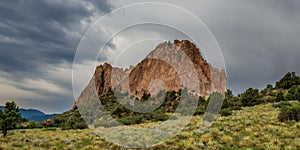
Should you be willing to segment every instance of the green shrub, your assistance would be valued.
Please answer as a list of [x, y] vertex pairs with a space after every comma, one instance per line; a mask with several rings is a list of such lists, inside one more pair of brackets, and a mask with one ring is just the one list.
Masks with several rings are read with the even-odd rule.
[[56, 131], [56, 128], [54, 127], [47, 127], [42, 130], [44, 131]]
[[220, 132], [217, 128], [214, 128], [210, 129], [210, 134], [213, 138], [217, 138], [219, 136]]
[[300, 85], [296, 85], [298, 86], [294, 86], [290, 89], [289, 89], [287, 97], [288, 100], [296, 100], [300, 101]]
[[84, 129], [88, 127], [86, 124], [87, 123], [77, 122], [76, 122], [73, 127], [73, 129]]
[[176, 94], [176, 93], [177, 92], [173, 91], [169, 93], [169, 99], [174, 101], [177, 97]]
[[171, 120], [177, 120], [178, 118], [178, 116], [174, 115], [171, 116], [170, 115], [168, 119]]
[[58, 118], [54, 118], [54, 124], [58, 124], [63, 123], [61, 122], [63, 121]]
[[278, 117], [279, 121], [283, 122], [284, 121], [295, 120], [297, 123], [300, 119], [300, 105], [295, 105], [293, 106], [288, 106], [281, 108], [281, 109], [280, 113]]
[[238, 97], [232, 97], [230, 98], [225, 98], [223, 102], [222, 109], [229, 108], [232, 110], [241, 110], [241, 108], [243, 105], [241, 101]]
[[71, 130], [73, 128], [70, 126], [62, 126], [61, 129], [64, 130]]
[[125, 125], [129, 125], [138, 124], [142, 123], [143, 117], [141, 116], [137, 116], [134, 115], [130, 116], [121, 118], [120, 117], [117, 121]]
[[288, 89], [296, 85], [299, 85], [300, 84], [300, 80], [299, 76], [296, 75], [295, 72], [290, 73], [289, 71], [280, 81], [276, 82], [276, 86], [274, 87], [277, 89]]
[[163, 121], [168, 120], [169, 116], [167, 114], [163, 113], [156, 113], [153, 115], [153, 119], [151, 120], [156, 121]]
[[101, 126], [102, 127], [106, 127], [104, 128], [116, 126], [118, 124], [112, 121], [104, 120], [99, 120], [95, 122], [94, 125], [96, 128]]
[[205, 112], [205, 107], [204, 106], [198, 105], [198, 106], [194, 114], [194, 116], [199, 115], [203, 115]]
[[220, 110], [223, 104], [224, 96], [221, 94], [217, 92], [213, 92], [209, 97], [207, 101], [206, 102], [205, 107], [206, 105], [206, 111], [208, 111], [208, 112], [216, 114], [219, 113]]
[[222, 109], [229, 108], [231, 105], [231, 98], [225, 98], [223, 102]]
[[197, 102], [201, 105], [203, 105], [206, 101], [206, 99], [204, 97], [200, 96], [199, 97], [199, 102]]
[[276, 97], [275, 101], [278, 102], [286, 100], [285, 99], [283, 91], [280, 90], [276, 95]]
[[273, 85], [269, 84], [268, 84], [266, 88], [261, 91], [261, 93], [265, 96], [274, 96], [274, 95], [273, 88], [274, 90]]
[[242, 107], [240, 106], [234, 106], [230, 107], [232, 110], [242, 110]]
[[[273, 96], [266, 96], [262, 98], [263, 102], [266, 103], [272, 103], [276, 102], [276, 94]], [[283, 100], [280, 100], [277, 102], [281, 101]], [[280, 99], [279, 97], [278, 99]], [[284, 98], [284, 100], [285, 100], [285, 99]]]
[[243, 105], [244, 106], [252, 106], [260, 104], [264, 101], [261, 100], [262, 96], [260, 94], [258, 89], [248, 88], [250, 89], [247, 89], [243, 94], [242, 92], [240, 99], [241, 97], [241, 101]]
[[273, 105], [274, 108], [281, 108], [289, 106], [293, 106], [292, 105], [290, 102], [286, 101], [283, 101], [279, 103]]
[[25, 127], [29, 129], [39, 128], [41, 126], [37, 125], [39, 124], [34, 121], [30, 121], [28, 125]]
[[232, 115], [232, 110], [227, 108], [226, 109], [222, 109], [220, 112], [220, 115], [223, 116], [228, 116]]

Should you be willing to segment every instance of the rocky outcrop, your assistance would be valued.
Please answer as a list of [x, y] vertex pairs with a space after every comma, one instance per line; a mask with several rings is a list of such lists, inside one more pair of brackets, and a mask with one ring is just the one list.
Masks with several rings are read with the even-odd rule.
[[[95, 95], [101, 96], [112, 89], [123, 93], [127, 93], [140, 99], [145, 93], [155, 94], [164, 89], [168, 91], [179, 91], [179, 89], [186, 85], [195, 89], [200, 89], [197, 91], [191, 91], [194, 95], [208, 97], [212, 92], [217, 91], [223, 94], [226, 90], [226, 78], [224, 70], [219, 71], [218, 69], [211, 66], [202, 56], [199, 49], [194, 44], [187, 40], [180, 41], [175, 39], [174, 43], [166, 42], [159, 45], [142, 61], [137, 66], [124, 70], [120, 68], [116, 68], [106, 63], [97, 67], [93, 77], [88, 85], [81, 94], [74, 106], [83, 103]], [[196, 78], [198, 82], [192, 80], [192, 78]], [[185, 63], [186, 61], [190, 62]]]

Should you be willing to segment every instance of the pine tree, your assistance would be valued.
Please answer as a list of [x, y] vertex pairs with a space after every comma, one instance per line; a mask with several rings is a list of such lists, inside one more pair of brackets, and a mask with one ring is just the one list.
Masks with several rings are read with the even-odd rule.
[[6, 137], [8, 129], [9, 130], [11, 130], [16, 128], [16, 124], [22, 119], [20, 113], [19, 114], [19, 109], [15, 103], [13, 102], [7, 102], [5, 105], [4, 111], [0, 110], [0, 129], [1, 129], [3, 133], [3, 137]]

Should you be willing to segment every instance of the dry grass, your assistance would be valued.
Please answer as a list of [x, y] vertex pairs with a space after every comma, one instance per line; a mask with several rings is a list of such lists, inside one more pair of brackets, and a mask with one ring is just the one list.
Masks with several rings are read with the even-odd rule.
[[[247, 107], [239, 111], [234, 111], [232, 116], [226, 117], [219, 117], [210, 130], [202, 135], [195, 134], [194, 131], [198, 130], [202, 116], [195, 116], [184, 130], [177, 136], [164, 143], [151, 148], [149, 149], [255, 149], [259, 148], [268, 149], [300, 149], [300, 122], [293, 122], [283, 123], [278, 121], [277, 118], [279, 110], [272, 107], [272, 104], [266, 104], [253, 107]], [[10, 131], [7, 138], [0, 138], [0, 149], [10, 150], [19, 149], [51, 149], [55, 150], [68, 149], [126, 149], [103, 140], [89, 129], [81, 130], [64, 130], [58, 129], [49, 131], [41, 129], [29, 129], [27, 130], [18, 130]], [[134, 126], [147, 127], [152, 127], [162, 122], [158, 122], [156, 123], [152, 123], [137, 125]]]

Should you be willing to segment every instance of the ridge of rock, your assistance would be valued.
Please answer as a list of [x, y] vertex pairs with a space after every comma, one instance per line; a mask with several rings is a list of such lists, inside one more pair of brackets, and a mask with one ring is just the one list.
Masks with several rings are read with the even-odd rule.
[[[136, 66], [124, 70], [120, 68], [112, 67], [110, 64], [106, 63], [97, 67], [96, 68], [94, 75], [89, 83], [74, 104], [73, 108], [83, 103], [91, 98], [95, 95], [101, 96], [105, 94], [111, 89], [116, 90], [122, 93], [127, 93], [140, 99], [144, 94], [157, 93], [164, 88], [168, 91], [179, 91], [181, 87], [180, 83], [179, 75], [175, 68], [174, 68], [169, 64], [164, 61], [157, 59], [152, 59], [156, 56], [163, 56], [166, 60], [176, 62], [181, 62], [184, 57], [173, 57], [167, 55], [166, 51], [171, 50], [175, 51], [180, 50], [185, 53], [194, 65], [197, 74], [196, 75], [199, 80], [199, 85], [193, 85], [200, 87], [200, 91], [193, 91], [193, 95], [208, 97], [211, 93], [216, 91], [224, 94], [226, 90], [226, 77], [224, 69], [220, 71], [209, 64], [202, 56], [199, 49], [191, 42], [187, 40], [174, 40], [174, 43], [166, 42], [160, 44], [143, 60]], [[150, 85], [157, 79], [161, 80], [164, 84], [156, 83], [154, 88]], [[185, 66], [179, 64], [178, 70], [188, 68]], [[188, 76], [193, 76], [193, 74], [188, 74], [193, 71], [187, 71]], [[190, 82], [186, 79], [180, 82]]]

